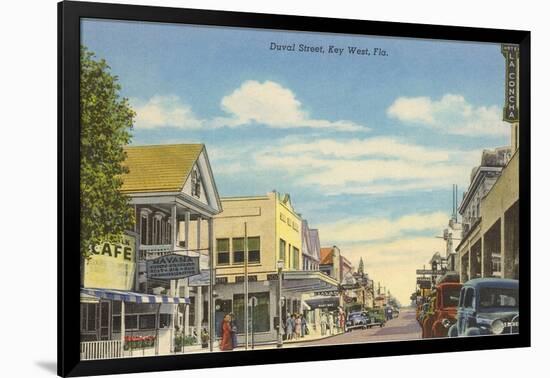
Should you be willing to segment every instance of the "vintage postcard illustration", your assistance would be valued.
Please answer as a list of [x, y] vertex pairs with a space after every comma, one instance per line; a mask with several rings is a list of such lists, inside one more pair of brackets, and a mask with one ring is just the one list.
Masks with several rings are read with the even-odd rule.
[[188, 25], [161, 23], [81, 19], [80, 82], [80, 218], [81, 287], [80, 292], [80, 359], [86, 360], [301, 347], [437, 338], [492, 336], [519, 333], [519, 125], [519, 45]]

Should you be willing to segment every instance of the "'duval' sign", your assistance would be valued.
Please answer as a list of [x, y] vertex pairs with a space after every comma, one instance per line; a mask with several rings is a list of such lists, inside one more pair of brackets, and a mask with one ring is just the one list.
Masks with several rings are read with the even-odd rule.
[[501, 47], [501, 51], [505, 58], [506, 62], [505, 98], [505, 102], [503, 110], [503, 120], [511, 123], [518, 122], [519, 118], [519, 103], [518, 99], [519, 89], [518, 84], [519, 46], [515, 45], [503, 44]]
[[171, 254], [169, 255], [163, 256], [147, 261], [147, 277], [154, 279], [162, 279], [169, 280], [180, 279], [200, 274], [199, 265], [199, 257], [194, 257], [182, 255]]

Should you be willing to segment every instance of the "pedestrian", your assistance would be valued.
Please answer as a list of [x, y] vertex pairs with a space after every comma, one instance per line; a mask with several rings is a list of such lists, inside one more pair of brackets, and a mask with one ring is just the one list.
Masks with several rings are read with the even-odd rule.
[[286, 340], [290, 340], [292, 338], [293, 328], [293, 323], [292, 318], [290, 313], [287, 314], [286, 325]]
[[321, 336], [325, 336], [327, 332], [327, 317], [326, 312], [323, 312], [321, 316], [320, 325], [321, 323]]
[[295, 325], [295, 330], [296, 338], [297, 338], [301, 337], [301, 333], [302, 329], [301, 325], [302, 323], [302, 317], [300, 314], [296, 314]]
[[332, 335], [333, 335], [334, 321], [334, 317], [333, 313], [329, 313], [328, 320], [329, 334]]
[[345, 323], [345, 313], [343, 309], [342, 308], [339, 314], [339, 328], [342, 333], [344, 331]]
[[237, 321], [235, 316], [234, 313], [230, 313], [231, 319], [231, 328], [232, 344], [233, 348], [236, 348], [237, 346], [237, 334], [238, 330], [237, 325]]
[[229, 351], [233, 349], [232, 337], [231, 333], [231, 316], [228, 314], [226, 314], [222, 322], [221, 333], [222, 337], [220, 346], [220, 350], [225, 351]]
[[308, 333], [306, 317], [304, 316], [303, 315], [301, 321], [302, 330], [301, 337], [303, 337]]

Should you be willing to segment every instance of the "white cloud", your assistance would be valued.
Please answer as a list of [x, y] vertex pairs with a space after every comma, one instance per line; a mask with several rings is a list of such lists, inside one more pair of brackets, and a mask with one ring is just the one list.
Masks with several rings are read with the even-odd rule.
[[390, 118], [394, 118], [406, 123], [429, 127], [447, 133], [456, 135], [479, 136], [485, 135], [494, 136], [504, 136], [509, 134], [509, 125], [502, 121], [502, 110], [495, 105], [491, 106], [475, 106], [467, 102], [463, 96], [454, 94], [445, 94], [440, 100], [435, 100], [428, 97], [398, 97], [387, 110], [387, 114]]
[[227, 113], [228, 117], [217, 117], [210, 119], [200, 119], [193, 112], [190, 105], [183, 102], [177, 95], [156, 95], [147, 100], [131, 99], [131, 104], [136, 112], [135, 129], [173, 128], [192, 129], [230, 127], [245, 127], [253, 123], [260, 124], [272, 128], [288, 129], [293, 128], [306, 128], [350, 132], [366, 132], [371, 130], [367, 127], [345, 120], [338, 120], [334, 121], [312, 118], [292, 91], [273, 81], [260, 82], [250, 80], [245, 82], [230, 94], [222, 98], [220, 103], [221, 109]]
[[448, 215], [442, 212], [409, 214], [396, 219], [363, 217], [359, 218], [351, 218], [318, 225], [323, 239], [332, 243], [358, 241], [369, 242], [390, 239], [398, 237], [410, 232], [428, 231], [433, 230], [434, 232], [444, 227], [448, 220]]
[[222, 117], [214, 119], [214, 126], [222, 126], [235, 127], [248, 125], [253, 122], [275, 128], [305, 128], [328, 129], [339, 131], [370, 131], [367, 127], [345, 120], [332, 121], [312, 118], [303, 108], [301, 103], [292, 91], [273, 81], [266, 81], [262, 83], [257, 81], [250, 80], [244, 82], [241, 86], [222, 99], [221, 103], [222, 109], [230, 115], [229, 117]]
[[189, 129], [198, 129], [204, 126], [203, 121], [197, 118], [192, 111], [190, 106], [182, 102], [178, 96], [159, 96], [157, 95], [144, 102], [137, 99], [132, 99], [131, 102], [136, 113], [136, 117], [134, 127], [137, 129], [152, 129], [166, 127]]
[[310, 141], [286, 140], [279, 145], [262, 149], [252, 155], [256, 168], [273, 171], [281, 171], [293, 177], [292, 181], [302, 186], [314, 187], [326, 194], [374, 194], [414, 190], [430, 190], [450, 187], [453, 183], [467, 181], [470, 170], [479, 161], [479, 151], [443, 150], [403, 142], [393, 138], [368, 138], [339, 141], [322, 139]]

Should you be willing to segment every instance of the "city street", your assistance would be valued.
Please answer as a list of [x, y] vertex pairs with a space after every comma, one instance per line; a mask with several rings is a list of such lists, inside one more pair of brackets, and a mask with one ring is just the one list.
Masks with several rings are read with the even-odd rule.
[[284, 346], [293, 347], [306, 346], [331, 345], [383, 341], [421, 339], [421, 329], [415, 318], [415, 310], [412, 308], [401, 309], [400, 317], [391, 320], [386, 323], [385, 327], [376, 327], [365, 330], [354, 330], [350, 332], [309, 342], [289, 344]]

